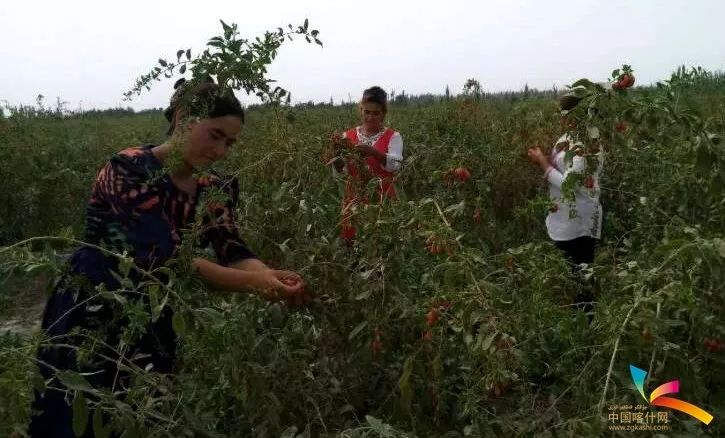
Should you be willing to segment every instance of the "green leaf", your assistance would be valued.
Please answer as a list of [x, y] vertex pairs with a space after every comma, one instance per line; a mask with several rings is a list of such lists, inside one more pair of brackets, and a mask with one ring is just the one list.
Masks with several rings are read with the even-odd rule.
[[359, 324], [352, 330], [348, 336], [348, 340], [352, 340], [353, 339], [368, 325], [368, 321], [363, 321], [363, 322]]
[[725, 239], [714, 238], [713, 240], [717, 248], [718, 253], [721, 258], [725, 259]]
[[153, 322], [154, 322], [159, 318], [162, 308], [159, 303], [159, 298], [160, 288], [158, 284], [154, 284], [148, 287], [147, 293], [152, 313], [151, 317]]
[[569, 150], [565, 152], [564, 161], [567, 165], [572, 162], [573, 158], [576, 154], [577, 153], [573, 150]]
[[81, 392], [76, 392], [72, 405], [73, 418], [72, 419], [72, 426], [74, 434], [79, 437], [85, 433], [88, 424], [89, 412], [86, 400]]
[[370, 415], [365, 416], [367, 422], [374, 431], [381, 436], [385, 437], [389, 437], [393, 436], [392, 433], [392, 427], [378, 419]]
[[220, 19], [220, 22], [223, 28], [223, 30], [225, 33], [225, 35], [228, 31], [230, 33], [231, 31], [231, 27], [224, 22], [224, 21]]
[[103, 422], [101, 406], [97, 406], [94, 411], [92, 421], [93, 433], [96, 438], [108, 438], [110, 434], [110, 424], [104, 427]]
[[69, 370], [65, 370], [57, 373], [56, 375], [62, 384], [71, 390], [95, 391], [90, 384], [80, 373], [73, 371]]
[[191, 49], [187, 49], [186, 54], [186, 56], [187, 60], [191, 60]]
[[367, 289], [362, 292], [354, 297], [354, 299], [358, 301], [363, 300], [364, 300], [370, 297], [372, 293], [372, 291], [371, 289]]
[[181, 338], [186, 332], [187, 327], [186, 320], [180, 312], [175, 312], [172, 321], [172, 326], [175, 333]]
[[119, 262], [119, 271], [123, 276], [124, 277], [128, 277], [130, 271], [133, 265], [134, 265], [133, 260], [127, 257], [123, 257]]
[[308, 23], [308, 19], [306, 18], [303, 25], [303, 28], [305, 32], [307, 31], [309, 22]]
[[401, 376], [398, 382], [398, 388], [400, 392], [400, 399], [403, 410], [409, 413], [411, 409], [412, 395], [412, 389], [410, 383], [410, 379], [412, 374], [415, 356], [411, 355], [406, 359]]
[[186, 70], [186, 64], [182, 65], [181, 65], [179, 69], [179, 74], [184, 74]]
[[462, 200], [461, 202], [448, 206], [444, 209], [444, 213], [451, 213], [451, 212], [460, 214], [464, 211], [465, 207], [465, 200]]
[[588, 126], [587, 128], [587, 132], [588, 136], [592, 139], [596, 139], [599, 138], [600, 134], [598, 127], [594, 126]]
[[489, 349], [494, 339], [498, 333], [497, 331], [490, 334], [481, 342], [480, 347], [483, 351], [485, 351]]
[[681, 350], [681, 349], [680, 345], [669, 342], [664, 342], [663, 346], [662, 344], [662, 348], [664, 351], [677, 350]]
[[284, 430], [280, 436], [280, 438], [294, 438], [297, 434], [298, 428], [295, 426], [291, 426]]
[[164, 67], [167, 67], [168, 64], [167, 63], [164, 59], [160, 58], [159, 57], [158, 62], [159, 64]]
[[181, 57], [184, 53], [184, 51], [185, 50], [181, 49], [177, 51], [177, 62], [179, 61]]
[[712, 168], [713, 163], [710, 156], [710, 152], [705, 143], [699, 145], [696, 152], [696, 159], [695, 166], [698, 172], [702, 175], [708, 175]]
[[272, 197], [272, 200], [278, 203], [287, 192], [288, 187], [288, 183], [284, 182], [279, 186], [279, 188], [278, 189]]
[[45, 266], [46, 265], [40, 264], [31, 264], [25, 267], [25, 271], [26, 273], [30, 273], [36, 270]]

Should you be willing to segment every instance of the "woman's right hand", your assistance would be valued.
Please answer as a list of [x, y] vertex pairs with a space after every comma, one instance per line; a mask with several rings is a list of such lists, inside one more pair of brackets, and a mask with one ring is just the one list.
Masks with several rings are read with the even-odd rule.
[[263, 298], [271, 301], [286, 300], [302, 294], [304, 289], [304, 282], [300, 276], [294, 272], [281, 270], [265, 269], [266, 270], [255, 271], [251, 282], [248, 287]]

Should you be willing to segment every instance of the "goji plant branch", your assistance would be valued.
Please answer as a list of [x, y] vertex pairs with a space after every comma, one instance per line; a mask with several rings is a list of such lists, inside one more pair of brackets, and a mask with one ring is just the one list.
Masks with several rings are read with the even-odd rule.
[[[649, 381], [649, 377], [652, 375], [652, 371], [655, 359], [657, 349], [655, 348], [654, 347], [652, 354], [648, 371], [646, 383], [647, 382]], [[661, 302], [657, 302], [657, 306], [655, 319], [659, 319], [661, 308]]]
[[[112, 256], [123, 261], [127, 261], [129, 258], [125, 256], [106, 249], [100, 246], [92, 244], [75, 239], [63, 237], [49, 236], [37, 236], [23, 240], [12, 245], [0, 248], [0, 255], [15, 248], [37, 241], [56, 241], [78, 245], [85, 246], [96, 249], [105, 255]], [[164, 283], [150, 272], [136, 265], [131, 258], [132, 267], [145, 276], [157, 283], [168, 292], [181, 299], [181, 297], [177, 294]]]
[[[620, 328], [619, 333], [615, 341], [614, 348], [612, 353], [608, 370], [605, 381], [604, 389], [598, 406], [598, 411], [601, 412], [604, 402], [605, 402], [610, 380], [619, 346], [622, 335], [625, 331], [627, 325], [631, 316], [642, 300], [642, 298], [636, 298], [632, 306], [626, 316]], [[640, 290], [640, 292], [644, 291], [645, 287], [644, 285]]]
[[445, 217], [443, 212], [436, 200], [433, 200], [433, 202], [436, 207], [439, 214], [446, 226], [450, 229], [452, 229], [450, 224]]

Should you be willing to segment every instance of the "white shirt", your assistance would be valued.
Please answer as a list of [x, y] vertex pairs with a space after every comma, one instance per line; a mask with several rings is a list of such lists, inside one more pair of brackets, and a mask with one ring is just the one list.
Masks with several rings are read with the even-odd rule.
[[[403, 159], [403, 145], [402, 136], [396, 130], [390, 139], [386, 156], [386, 162], [384, 167], [388, 172], [395, 173], [400, 169]], [[362, 126], [357, 126], [356, 130], [358, 138], [358, 143], [371, 146], [383, 135], [386, 130], [386, 128], [374, 135], [369, 137], [364, 135], [362, 131]], [[337, 173], [333, 165], [333, 173], [337, 174]], [[346, 138], [346, 136], [344, 132], [341, 137]]]
[[[601, 236], [602, 208], [599, 202], [600, 193], [599, 182], [599, 176], [603, 163], [603, 155], [601, 150], [595, 155], [598, 159], [597, 169], [592, 173], [593, 183], [591, 189], [578, 184], [575, 190], [575, 200], [571, 206], [568, 200], [563, 200], [561, 188], [563, 183], [570, 174], [577, 173], [582, 173], [586, 170], [587, 162], [585, 158], [575, 154], [570, 162], [565, 164], [565, 156], [567, 151], [584, 145], [580, 142], [576, 142], [567, 132], [557, 140], [550, 156], [550, 166], [544, 176], [548, 180], [550, 197], [558, 206], [558, 210], [554, 212], [550, 211], [546, 219], [547, 230], [550, 238], [555, 241], [565, 241], [585, 236], [589, 236], [599, 239]], [[577, 214], [570, 219], [570, 212], [574, 208]], [[557, 144], [566, 143], [561, 150], [557, 150]]]

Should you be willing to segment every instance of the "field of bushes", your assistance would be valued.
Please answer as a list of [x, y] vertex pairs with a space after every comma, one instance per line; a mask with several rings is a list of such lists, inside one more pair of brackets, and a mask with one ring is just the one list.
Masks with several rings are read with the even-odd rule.
[[[355, 105], [258, 106], [249, 110], [242, 143], [218, 169], [239, 179], [242, 192], [236, 214], [245, 240], [268, 264], [301, 272], [316, 300], [299, 310], [209, 289], [181, 268], [166, 284], [145, 283], [144, 294], [164, 294], [177, 314], [174, 327], [181, 339], [177, 374], [168, 377], [137, 369], [133, 388], [122, 396], [92, 394], [80, 375], [66, 376], [79, 424], [84, 424], [90, 406], [105, 414], [91, 422], [99, 437], [114, 428], [131, 436], [348, 436], [631, 436], [610, 430], [609, 408], [613, 405], [644, 403], [630, 378], [630, 363], [649, 372], [646, 391], [671, 380], [680, 380], [679, 398], [703, 408], [715, 417], [708, 426], [681, 412], [650, 406], [648, 410], [669, 412], [670, 436], [723, 436], [725, 412], [725, 161], [725, 78], [700, 70], [681, 69], [658, 85], [611, 93], [597, 121], [605, 156], [601, 199], [604, 210], [602, 241], [588, 273], [595, 279], [597, 303], [592, 324], [570, 304], [579, 286], [561, 254], [548, 238], [543, 222], [550, 203], [541, 172], [527, 161], [526, 150], [536, 143], [547, 149], [561, 133], [555, 100], [545, 93], [471, 94], [423, 100], [412, 98], [392, 104], [386, 122], [404, 135], [405, 161], [398, 180], [400, 200], [380, 205], [372, 203], [356, 212], [361, 238], [349, 249], [337, 237], [343, 183], [335, 179], [323, 160], [332, 136], [359, 121]], [[68, 114], [40, 107], [6, 109], [0, 125], [0, 321], [26, 312], [29, 294], [42, 302], [67, 253], [83, 240], [84, 210], [95, 173], [114, 152], [138, 144], [163, 142], [166, 125], [161, 112]], [[43, 388], [33, 357], [43, 335], [34, 329], [21, 333], [6, 331], [0, 334], [0, 436], [25, 434], [33, 387]], [[153, 317], [153, 304], [123, 303], [142, 322]], [[449, 170], [463, 166], [472, 174], [466, 183], [445, 178]], [[450, 249], [431, 254], [431, 240]]]

